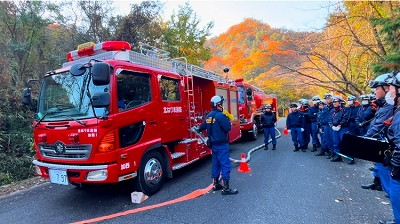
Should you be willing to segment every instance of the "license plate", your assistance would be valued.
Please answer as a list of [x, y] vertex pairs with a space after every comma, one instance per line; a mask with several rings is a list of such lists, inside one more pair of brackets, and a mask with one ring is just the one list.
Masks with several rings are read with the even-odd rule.
[[64, 185], [68, 185], [68, 179], [66, 170], [55, 170], [49, 169], [50, 182], [56, 184]]

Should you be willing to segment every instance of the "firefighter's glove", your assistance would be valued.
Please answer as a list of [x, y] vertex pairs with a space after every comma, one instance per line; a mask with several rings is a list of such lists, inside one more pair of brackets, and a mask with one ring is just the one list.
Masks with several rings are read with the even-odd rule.
[[227, 116], [227, 117], [230, 121], [234, 120], [234, 116], [227, 111], [228, 110], [223, 110], [223, 112], [222, 113]]
[[301, 128], [301, 132], [304, 132], [304, 128]]
[[371, 109], [375, 111], [376, 111], [378, 107], [376, 103], [372, 103], [371, 105]]
[[337, 126], [333, 126], [332, 129], [335, 131], [339, 131], [340, 129], [341, 128]]

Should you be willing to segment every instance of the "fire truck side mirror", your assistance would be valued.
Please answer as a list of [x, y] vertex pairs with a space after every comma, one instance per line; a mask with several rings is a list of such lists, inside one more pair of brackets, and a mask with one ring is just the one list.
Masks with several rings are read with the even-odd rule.
[[75, 64], [72, 66], [71, 67], [70, 71], [71, 75], [75, 76], [79, 76], [83, 75], [86, 71], [86, 67], [82, 64]]
[[98, 62], [94, 64], [92, 68], [92, 76], [93, 84], [97, 86], [106, 85], [107, 85], [111, 82], [110, 81], [111, 68], [109, 64], [101, 62]]
[[101, 92], [97, 92], [93, 94], [92, 100], [92, 104], [93, 108], [101, 108], [108, 107], [110, 103], [110, 95], [109, 93]]
[[29, 88], [25, 88], [22, 93], [22, 103], [25, 105], [31, 105], [31, 89]]

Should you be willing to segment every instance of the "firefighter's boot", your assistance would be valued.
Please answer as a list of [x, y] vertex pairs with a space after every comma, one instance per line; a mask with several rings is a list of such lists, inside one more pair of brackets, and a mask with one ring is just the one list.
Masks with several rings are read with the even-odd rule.
[[222, 190], [221, 193], [223, 195], [229, 195], [238, 194], [238, 190], [237, 189], [233, 189], [229, 188], [229, 180], [223, 180], [223, 185], [224, 185]]
[[294, 144], [295, 148], [293, 151], [295, 152], [299, 151], [299, 147], [296, 143], [295, 146]]
[[213, 183], [214, 187], [213, 185], [213, 190], [216, 191], [223, 189], [223, 186], [222, 186], [220, 181], [219, 178], [213, 178]]
[[313, 144], [313, 148], [312, 148], [311, 152], [313, 152], [317, 151], [317, 145], [315, 144]]
[[373, 190], [382, 191], [382, 187], [380, 178], [376, 177], [375, 176], [372, 184], [364, 184], [360, 186], [364, 189], [369, 189]]
[[264, 149], [264, 150], [268, 150], [268, 144], [265, 144]]
[[273, 144], [273, 146], [272, 150], [276, 150], [276, 144]]

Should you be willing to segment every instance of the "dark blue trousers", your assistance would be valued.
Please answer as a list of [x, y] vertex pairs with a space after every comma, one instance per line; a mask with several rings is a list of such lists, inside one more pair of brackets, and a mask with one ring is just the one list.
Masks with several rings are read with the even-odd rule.
[[303, 133], [301, 132], [301, 128], [291, 128], [293, 129], [289, 129], [291, 130], [291, 134], [292, 140], [294, 145], [296, 145], [300, 144], [300, 146], [304, 146], [305, 145], [303, 137]]
[[342, 140], [343, 134], [347, 132], [349, 130], [348, 127], [343, 127], [338, 131], [333, 131], [333, 152], [336, 153], [340, 153], [340, 147]]
[[311, 132], [312, 140], [312, 144], [315, 145], [321, 141], [318, 140], [318, 136], [319, 130], [317, 126], [317, 123], [315, 122], [313, 123], [311, 123]]
[[274, 145], [276, 145], [275, 129], [274, 127], [273, 127], [269, 127], [271, 128], [264, 128], [264, 144], [268, 144], [269, 138], [270, 135], [271, 137], [273, 146]]
[[305, 129], [303, 132], [304, 144], [307, 145], [310, 143], [311, 138], [311, 134], [312, 130], [311, 123], [306, 123], [304, 130]]
[[230, 175], [231, 167], [229, 147], [227, 143], [226, 145], [216, 146], [212, 146], [212, 178], [219, 178], [220, 174], [221, 172], [222, 174], [222, 180], [230, 180]]
[[333, 132], [332, 128], [328, 125], [325, 125], [324, 128], [324, 139], [326, 142], [326, 144], [330, 152], [333, 152], [334, 147], [333, 146]]

